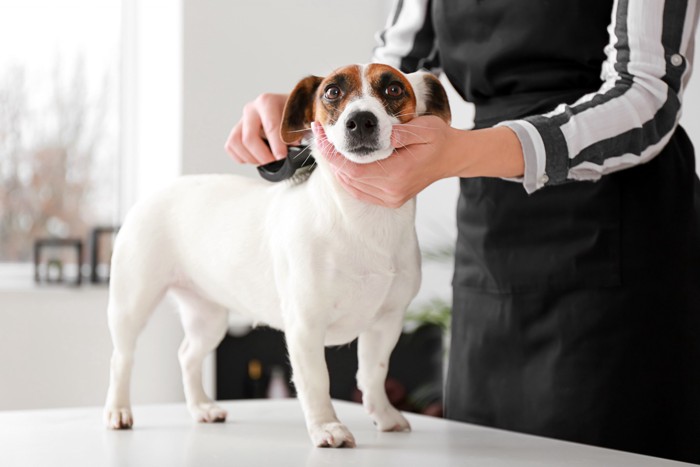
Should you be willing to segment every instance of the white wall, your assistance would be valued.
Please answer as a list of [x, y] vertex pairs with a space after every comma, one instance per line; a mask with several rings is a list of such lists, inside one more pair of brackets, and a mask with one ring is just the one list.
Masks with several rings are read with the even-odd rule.
[[[74, 289], [47, 287], [38, 289], [27, 287], [22, 290], [0, 290], [0, 410], [28, 409], [92, 405], [99, 406], [104, 403], [109, 379], [109, 361], [112, 348], [106, 321], [107, 289], [102, 287]], [[170, 306], [157, 310], [140, 339], [132, 384], [134, 404], [183, 401], [183, 394], [177, 357], [177, 349], [182, 338], [182, 330]]]

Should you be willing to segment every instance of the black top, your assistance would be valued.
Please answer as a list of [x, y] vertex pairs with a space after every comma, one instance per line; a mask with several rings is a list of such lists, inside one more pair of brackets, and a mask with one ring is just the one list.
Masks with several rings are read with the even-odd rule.
[[[609, 0], [551, 1], [505, 0], [435, 1], [433, 8], [433, 23], [439, 25], [436, 31], [441, 66], [452, 84], [464, 99], [475, 104], [477, 126], [489, 126], [504, 120], [519, 118], [551, 110], [559, 103], [570, 102], [587, 93], [596, 91], [601, 85], [601, 64], [605, 58], [604, 49], [609, 37], [605, 29], [610, 22], [613, 1]], [[561, 20], [573, 16], [578, 19], [573, 22]], [[508, 102], [507, 106], [501, 105], [504, 100]]]
[[409, 70], [440, 65], [462, 96], [476, 104], [476, 125], [481, 127], [507, 120], [521, 141], [526, 169], [523, 185], [495, 178], [460, 179], [450, 355], [445, 394], [446, 415], [452, 419], [657, 456], [700, 463], [700, 181], [696, 175], [693, 146], [677, 122], [697, 15], [694, 0], [516, 0], [402, 0], [374, 58]]

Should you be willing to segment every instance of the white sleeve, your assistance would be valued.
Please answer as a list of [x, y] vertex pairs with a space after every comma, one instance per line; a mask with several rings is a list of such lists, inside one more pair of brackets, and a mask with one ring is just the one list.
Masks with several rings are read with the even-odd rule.
[[682, 95], [691, 73], [695, 31], [698, 20], [698, 0], [615, 0], [611, 23], [609, 27], [610, 41], [605, 50], [607, 58], [603, 65], [601, 77], [604, 83], [597, 92], [586, 95], [571, 105], [562, 104], [550, 113], [500, 123], [515, 131], [521, 143], [525, 159], [524, 187], [530, 193], [547, 185], [559, 184], [571, 180], [596, 180], [606, 174], [647, 162], [661, 152], [674, 133], [681, 115]]
[[432, 21], [431, 0], [395, 0], [384, 30], [378, 33], [376, 37], [378, 44], [374, 50], [373, 61], [390, 65], [407, 73], [413, 72], [424, 68], [435, 72], [439, 67], [439, 58]]

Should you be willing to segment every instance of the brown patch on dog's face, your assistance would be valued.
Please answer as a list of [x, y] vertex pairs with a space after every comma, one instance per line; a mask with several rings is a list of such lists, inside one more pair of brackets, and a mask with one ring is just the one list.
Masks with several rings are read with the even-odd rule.
[[370, 85], [371, 92], [384, 106], [390, 116], [398, 119], [400, 123], [405, 123], [414, 118], [416, 110], [416, 97], [413, 89], [407, 78], [397, 70], [389, 66], [381, 64], [370, 64], [366, 71], [366, 78]]
[[320, 122], [324, 125], [331, 125], [335, 124], [349, 102], [360, 95], [362, 91], [362, 84], [361, 67], [356, 65], [351, 65], [339, 69], [323, 80], [319, 87], [316, 98], [314, 102], [314, 113], [316, 120]]

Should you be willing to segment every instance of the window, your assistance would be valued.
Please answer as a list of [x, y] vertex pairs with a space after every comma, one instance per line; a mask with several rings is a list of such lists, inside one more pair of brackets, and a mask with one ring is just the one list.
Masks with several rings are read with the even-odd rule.
[[121, 0], [3, 0], [0, 4], [0, 264], [31, 262], [35, 239], [50, 237], [87, 239], [93, 227], [114, 224], [118, 216], [119, 160], [119, 89]]

